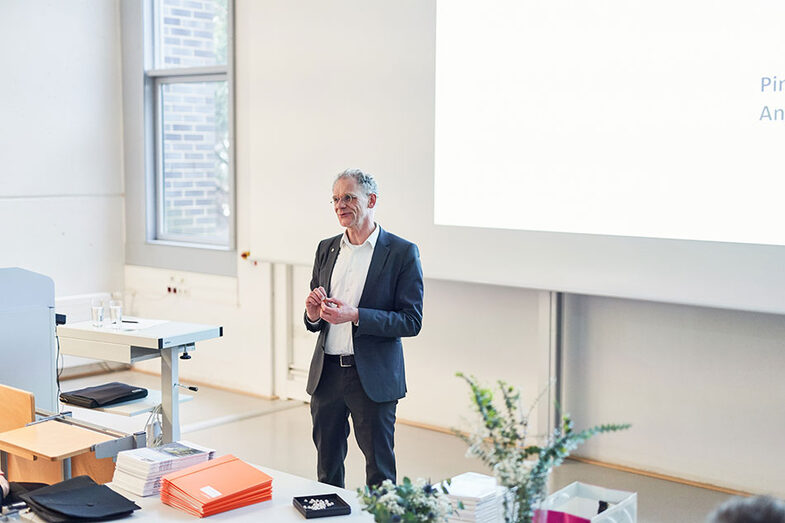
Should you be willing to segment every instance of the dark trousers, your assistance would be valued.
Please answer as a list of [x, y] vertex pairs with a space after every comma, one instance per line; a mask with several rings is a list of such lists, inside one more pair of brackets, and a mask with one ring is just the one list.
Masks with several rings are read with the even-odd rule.
[[337, 358], [326, 356], [319, 384], [311, 399], [311, 412], [313, 423], [313, 439], [318, 452], [317, 467], [318, 481], [343, 488], [345, 475], [344, 461], [347, 453], [347, 441], [350, 431], [348, 418], [351, 413], [356, 440], [366, 459], [366, 485], [377, 485], [387, 478], [396, 482], [396, 471], [394, 451], [394, 426], [397, 401], [378, 403], [368, 398], [361, 384], [356, 367], [340, 367]]

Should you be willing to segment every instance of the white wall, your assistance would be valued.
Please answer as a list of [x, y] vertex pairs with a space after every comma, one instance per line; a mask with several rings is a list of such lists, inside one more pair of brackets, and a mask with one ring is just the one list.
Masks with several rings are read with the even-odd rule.
[[[130, 315], [224, 326], [224, 337], [198, 343], [191, 360], [180, 362], [181, 383], [192, 380], [256, 395], [271, 396], [273, 389], [273, 368], [271, 338], [271, 287], [270, 268], [268, 264], [255, 266], [248, 264], [238, 267], [238, 278], [134, 266], [125, 266], [126, 304]], [[141, 369], [156, 373], [160, 372], [160, 360], [152, 360], [135, 365]], [[167, 287], [178, 287], [178, 294], [167, 293]]]
[[785, 450], [779, 441], [785, 432], [785, 382], [781, 373], [785, 366], [785, 316], [582, 296], [570, 296], [567, 307], [568, 325], [565, 355], [565, 405], [580, 426], [610, 422], [631, 422], [632, 429], [622, 434], [598, 436], [579, 451], [587, 457], [743, 490], [785, 496]]
[[[463, 380], [454, 376], [457, 371], [476, 376], [484, 385], [496, 387], [496, 381], [501, 379], [521, 388], [525, 406], [530, 404], [547, 383], [547, 345], [541, 336], [548, 324], [548, 318], [541, 307], [541, 292], [524, 289], [426, 279], [425, 284], [424, 319], [422, 331], [417, 337], [404, 341], [408, 391], [407, 398], [399, 403], [398, 414], [401, 418], [446, 428], [469, 429], [479, 418], [471, 413], [470, 389]], [[532, 434], [541, 429], [536, 413], [532, 413]]]
[[[433, 94], [434, 2], [418, 0], [358, 0], [289, 2], [280, 0], [238, 0], [236, 9], [237, 135], [239, 156], [247, 158], [254, 177], [249, 188], [254, 200], [250, 249], [266, 260], [303, 264], [312, 264], [317, 239], [335, 235], [339, 230], [329, 199], [333, 177], [347, 167], [360, 167], [379, 176], [380, 190], [376, 216], [382, 226], [422, 246], [432, 242]], [[426, 278], [438, 272], [435, 265], [426, 263], [443, 252], [437, 249], [421, 250]], [[306, 242], [293, 242], [291, 238], [312, 238]]]
[[122, 151], [122, 117], [120, 67], [119, 9], [116, 1], [75, 2], [10, 0], [0, 3], [0, 70], [4, 71], [0, 89], [2, 123], [0, 128], [0, 266], [18, 266], [52, 277], [57, 297], [121, 289], [124, 234]]

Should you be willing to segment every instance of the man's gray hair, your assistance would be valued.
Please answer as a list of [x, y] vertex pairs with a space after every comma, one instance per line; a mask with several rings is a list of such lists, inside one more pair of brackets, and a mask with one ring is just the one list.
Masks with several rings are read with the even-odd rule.
[[339, 180], [345, 178], [351, 178], [356, 182], [358, 186], [365, 194], [367, 196], [374, 194], [378, 195], [378, 187], [377, 183], [371, 174], [366, 173], [359, 169], [347, 169], [340, 173], [335, 179], [333, 185]]
[[725, 502], [710, 515], [707, 520], [708, 523], [785, 523], [785, 503], [781, 500], [767, 496], [758, 496], [749, 498], [733, 498]]

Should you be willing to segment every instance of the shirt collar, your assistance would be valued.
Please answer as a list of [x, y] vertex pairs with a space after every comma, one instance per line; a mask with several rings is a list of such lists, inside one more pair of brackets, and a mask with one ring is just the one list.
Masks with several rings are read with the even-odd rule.
[[354, 245], [349, 241], [347, 232], [345, 230], [341, 239], [341, 247], [345, 246], [351, 249], [359, 248], [367, 244], [370, 244], [372, 250], [374, 249], [379, 236], [380, 231], [380, 227], [376, 222], [374, 230], [364, 243], [360, 245]]

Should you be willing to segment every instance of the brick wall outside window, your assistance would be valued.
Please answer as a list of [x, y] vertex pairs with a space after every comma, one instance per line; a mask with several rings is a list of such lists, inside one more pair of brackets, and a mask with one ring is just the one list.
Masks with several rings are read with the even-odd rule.
[[[163, 234], [193, 236], [195, 241], [206, 236], [228, 238], [231, 215], [229, 192], [227, 101], [227, 82], [206, 80], [195, 82], [171, 82], [161, 83], [163, 178]], [[226, 0], [162, 0], [159, 6], [158, 68], [211, 66], [226, 64], [225, 28], [226, 14]]]

